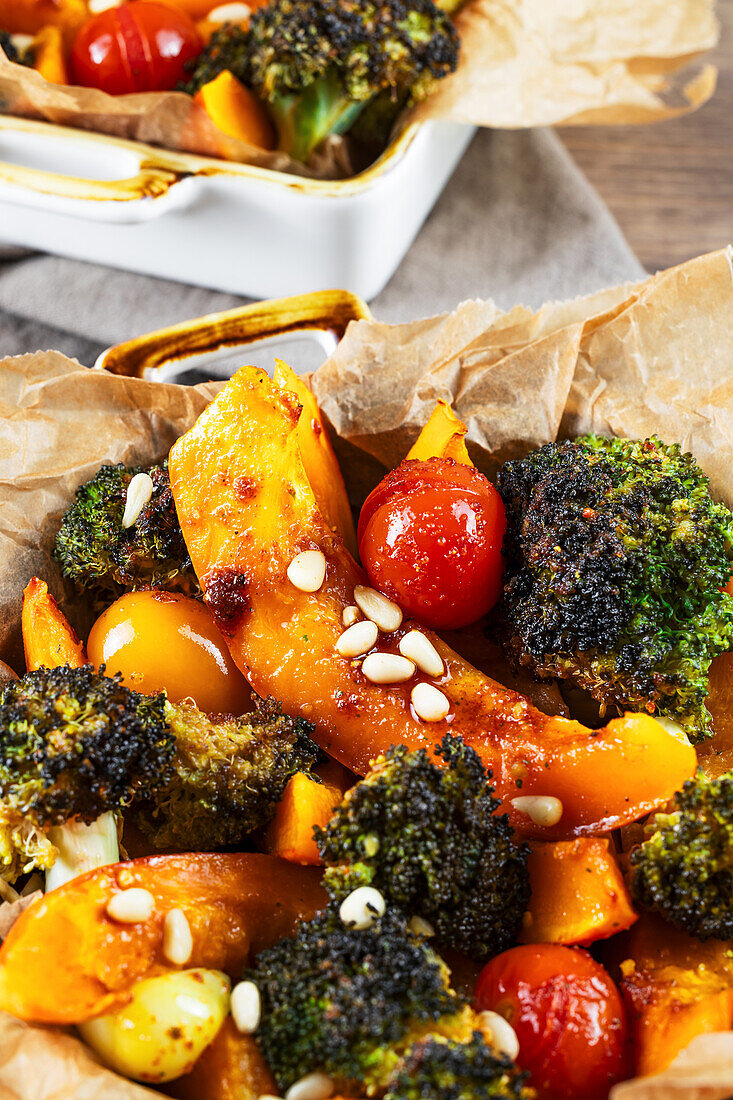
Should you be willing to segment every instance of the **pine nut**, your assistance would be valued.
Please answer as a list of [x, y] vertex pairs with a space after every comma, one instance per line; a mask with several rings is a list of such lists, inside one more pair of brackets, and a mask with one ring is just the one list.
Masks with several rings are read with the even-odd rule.
[[421, 916], [417, 915], [411, 918], [408, 925], [413, 934], [420, 937], [429, 938], [435, 936], [435, 930], [431, 923]]
[[391, 633], [398, 629], [402, 622], [402, 612], [398, 605], [378, 591], [369, 587], [359, 585], [354, 588], [354, 600], [364, 615], [376, 624], [380, 630], [386, 633]]
[[341, 904], [339, 911], [340, 918], [344, 924], [357, 930], [365, 930], [371, 927], [378, 918], [384, 915], [386, 908], [385, 899], [379, 891], [369, 886], [363, 886], [357, 888], [348, 895]]
[[121, 923], [136, 923], [148, 920], [151, 916], [155, 906], [154, 896], [147, 889], [134, 887], [114, 893], [107, 904], [106, 911], [108, 916]]
[[294, 1083], [287, 1091], [285, 1095], [285, 1100], [328, 1100], [333, 1094], [335, 1086], [331, 1078], [323, 1073], [315, 1072], [305, 1076]]
[[12, 44], [19, 53], [23, 53], [33, 45], [35, 40], [33, 35], [20, 33], [15, 33], [10, 35], [10, 40]]
[[519, 1043], [516, 1033], [511, 1025], [504, 1017], [495, 1012], [486, 1010], [480, 1013], [479, 1018], [481, 1029], [488, 1039], [487, 1031], [490, 1035], [492, 1044], [499, 1053], [504, 1054], [514, 1062], [519, 1052]]
[[309, 550], [296, 555], [288, 567], [287, 576], [291, 583], [299, 590], [310, 593], [318, 591], [324, 582], [326, 570], [326, 558], [320, 550]]
[[342, 622], [344, 626], [348, 628], [358, 621], [359, 617], [359, 608], [355, 605], [349, 605], [342, 611]]
[[152, 479], [148, 473], [142, 472], [133, 476], [127, 487], [125, 507], [122, 522], [122, 527], [127, 530], [136, 523], [143, 508], [151, 499], [154, 489], [154, 485]]
[[232, 990], [230, 1003], [231, 1013], [237, 1030], [243, 1034], [253, 1034], [259, 1026], [261, 1015], [261, 999], [259, 989], [253, 981], [240, 981]]
[[362, 670], [367, 679], [374, 683], [385, 684], [405, 682], [414, 675], [415, 669], [413, 662], [399, 655], [388, 653], [368, 653], [362, 664]]
[[367, 619], [356, 623], [343, 632], [336, 643], [335, 648], [339, 655], [352, 658], [363, 655], [373, 648], [377, 641], [378, 631], [377, 625]]
[[448, 714], [450, 710], [450, 702], [444, 693], [432, 685], [425, 683], [419, 683], [413, 689], [411, 695], [411, 702], [417, 716], [425, 722], [434, 722], [443, 720]]
[[244, 3], [238, 2], [231, 2], [220, 5], [208, 12], [206, 19], [211, 22], [220, 23], [228, 22], [239, 23], [246, 22], [249, 18], [251, 14], [250, 8]]
[[164, 924], [163, 951], [164, 956], [167, 960], [175, 965], [185, 965], [190, 959], [193, 949], [193, 940], [188, 920], [183, 910], [179, 908], [173, 908], [166, 913]]
[[560, 799], [553, 796], [535, 796], [529, 795], [515, 798], [511, 800], [514, 808], [521, 813], [526, 813], [535, 824], [542, 827], [552, 827], [560, 822], [563, 812], [563, 805]]
[[428, 638], [418, 630], [411, 630], [399, 641], [399, 650], [402, 655], [412, 660], [421, 671], [427, 675], [434, 677], [441, 676], [444, 672], [444, 663], [438, 652]]

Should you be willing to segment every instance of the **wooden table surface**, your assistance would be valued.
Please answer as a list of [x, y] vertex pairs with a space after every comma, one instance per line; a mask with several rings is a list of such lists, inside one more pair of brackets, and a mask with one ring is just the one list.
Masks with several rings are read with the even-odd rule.
[[642, 264], [650, 271], [667, 267], [733, 242], [733, 0], [718, 0], [718, 13], [722, 27], [721, 43], [709, 56], [719, 69], [719, 84], [713, 99], [699, 110], [683, 118], [647, 126], [623, 127], [562, 128], [560, 132], [565, 144], [612, 211]]

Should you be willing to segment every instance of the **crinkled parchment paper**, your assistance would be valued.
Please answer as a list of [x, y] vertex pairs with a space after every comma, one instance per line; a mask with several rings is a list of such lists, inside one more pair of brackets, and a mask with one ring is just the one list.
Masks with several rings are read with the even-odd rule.
[[[401, 120], [400, 126], [414, 119], [445, 118], [484, 126], [518, 128], [552, 124], [645, 122], [670, 117], [698, 107], [714, 92], [716, 73], [710, 65], [679, 73], [717, 42], [718, 33], [713, 0], [509, 0], [469, 0], [456, 19], [463, 42], [458, 71], [442, 83], [435, 94]], [[109, 96], [97, 90], [48, 84], [34, 71], [8, 61], [0, 50], [0, 111], [138, 140], [150, 144], [324, 178], [336, 178], [351, 174], [348, 144], [338, 138], [305, 169], [280, 153], [266, 153], [222, 133], [188, 96], [173, 92]]]
[[[692, 450], [710, 476], [714, 493], [733, 507], [733, 252], [725, 249], [630, 286], [616, 288], [577, 301], [547, 305], [534, 314], [520, 306], [505, 314], [488, 302], [465, 302], [454, 313], [395, 327], [367, 321], [352, 324], [334, 354], [309, 380], [334, 432], [353, 499], [357, 502], [388, 467], [402, 460], [438, 398], [448, 399], [468, 426], [469, 451], [477, 464], [491, 475], [502, 460], [563, 435], [590, 430], [642, 437], [655, 432]], [[174, 439], [194, 422], [214, 390], [138, 381], [90, 371], [52, 351], [0, 361], [0, 657], [21, 668], [19, 626], [21, 591], [32, 573], [44, 577], [59, 596], [63, 592], [50, 555], [58, 520], [76, 488], [105, 461], [148, 462], [164, 457]], [[101, 1070], [72, 1037], [27, 1026], [0, 1014], [0, 1100], [140, 1100], [151, 1093]], [[699, 1038], [666, 1074], [617, 1087], [612, 1100], [724, 1100], [733, 1092], [733, 1033]]]

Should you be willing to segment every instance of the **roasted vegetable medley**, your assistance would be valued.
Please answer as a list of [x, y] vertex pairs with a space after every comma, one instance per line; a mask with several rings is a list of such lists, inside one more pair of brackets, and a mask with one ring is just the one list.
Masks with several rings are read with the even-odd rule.
[[95, 88], [113, 95], [177, 89], [193, 97], [221, 132], [264, 150], [279, 149], [304, 164], [332, 136], [352, 133], [364, 162], [385, 148], [399, 114], [430, 94], [437, 83], [456, 69], [460, 42], [447, 9], [457, 7], [426, 0], [253, 0], [223, 4], [213, 0], [131, 0], [95, 6], [94, 0], [61, 0], [51, 5], [42, 0], [14, 0], [0, 11], [0, 47], [10, 61], [36, 68], [47, 81]]
[[[149, 467], [102, 466], [55, 518], [55, 553], [46, 577], [31, 577], [19, 602], [26, 668], [10, 671], [0, 694], [0, 891], [20, 911], [0, 948], [0, 1008], [31, 1024], [71, 1027], [108, 1069], [186, 1100], [376, 1098], [387, 1100], [607, 1100], [615, 1083], [665, 1069], [696, 1035], [733, 1029], [733, 728], [727, 704], [733, 672], [733, 514], [714, 499], [697, 461], [673, 443], [590, 437], [552, 442], [501, 467], [493, 485], [470, 461], [465, 426], [440, 402], [408, 455], [366, 498], [356, 527], [325, 423], [306, 384], [279, 362], [273, 375], [242, 367], [174, 447]], [[328, 131], [395, 88], [391, 107], [409, 97], [419, 70], [434, 78], [452, 57], [444, 18], [423, 4], [390, 3], [368, 43], [358, 25], [363, 5], [280, 2], [257, 12], [247, 29], [222, 28], [189, 74], [191, 91], [235, 67], [272, 105], [277, 132], [314, 149]], [[83, 610], [96, 621], [83, 641], [71, 626]], [[308, 77], [287, 51], [312, 53]], [[330, 63], [329, 35], [339, 42], [338, 67]], [[528, 695], [507, 687], [520, 672]]]

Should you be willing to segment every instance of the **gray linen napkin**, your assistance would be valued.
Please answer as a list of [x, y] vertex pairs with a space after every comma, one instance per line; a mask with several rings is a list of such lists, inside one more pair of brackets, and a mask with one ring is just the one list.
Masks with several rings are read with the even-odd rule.
[[[492, 298], [504, 309], [520, 303], [536, 308], [545, 301], [572, 297], [645, 275], [611, 215], [551, 131], [479, 132], [393, 279], [371, 305], [377, 319], [390, 322], [406, 321], [448, 310], [466, 298]], [[53, 347], [90, 365], [104, 347], [163, 326], [241, 304], [244, 298], [53, 256], [27, 254], [21, 258], [8, 249], [0, 266], [0, 356]]]

